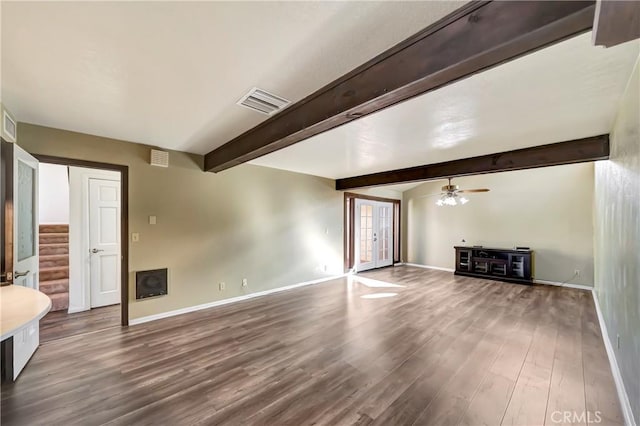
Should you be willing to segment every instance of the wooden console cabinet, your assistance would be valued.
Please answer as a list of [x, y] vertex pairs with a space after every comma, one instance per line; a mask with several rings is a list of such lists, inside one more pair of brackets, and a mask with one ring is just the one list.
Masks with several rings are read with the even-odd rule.
[[455, 274], [460, 275], [492, 279], [509, 282], [525, 284], [533, 284], [533, 258], [534, 252], [530, 250], [501, 249], [476, 246], [455, 246], [456, 253]]

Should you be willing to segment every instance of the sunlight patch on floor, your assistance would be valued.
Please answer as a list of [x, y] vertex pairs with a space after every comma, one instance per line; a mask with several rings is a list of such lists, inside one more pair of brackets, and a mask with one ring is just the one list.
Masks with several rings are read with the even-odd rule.
[[367, 287], [372, 288], [401, 288], [405, 287], [405, 286], [388, 282], [376, 280], [355, 275], [351, 275], [347, 278], [349, 279], [349, 284], [356, 283], [361, 284]]
[[372, 293], [374, 294], [370, 294], [359, 296], [363, 299], [373, 299], [386, 298], [393, 297], [398, 295], [398, 293]]

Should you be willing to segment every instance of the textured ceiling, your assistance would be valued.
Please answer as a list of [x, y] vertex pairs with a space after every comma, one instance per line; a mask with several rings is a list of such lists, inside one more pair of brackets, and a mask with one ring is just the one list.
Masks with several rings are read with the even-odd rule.
[[295, 102], [461, 6], [460, 2], [27, 2], [2, 1], [2, 100], [21, 121], [197, 153], [205, 153], [263, 121], [266, 116], [235, 105], [236, 101], [255, 85]]
[[640, 43], [635, 41], [607, 49], [592, 46], [590, 32], [537, 52], [339, 127], [251, 162], [255, 164], [332, 178], [340, 178], [504, 151], [608, 133], [612, 128], [619, 101], [638, 56]]

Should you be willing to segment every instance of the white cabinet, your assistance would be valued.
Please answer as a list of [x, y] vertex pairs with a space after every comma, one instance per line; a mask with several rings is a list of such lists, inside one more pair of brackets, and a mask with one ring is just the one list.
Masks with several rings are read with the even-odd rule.
[[23, 369], [39, 345], [39, 320], [34, 320], [26, 325], [23, 329], [17, 332], [13, 337], [13, 380], [15, 380]]

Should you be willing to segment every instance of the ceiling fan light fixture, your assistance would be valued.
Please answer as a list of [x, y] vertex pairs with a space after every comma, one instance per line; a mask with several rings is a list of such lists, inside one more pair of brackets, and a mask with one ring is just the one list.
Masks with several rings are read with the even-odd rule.
[[434, 203], [438, 206], [455, 206], [459, 204], [465, 204], [469, 201], [466, 197], [461, 197], [455, 193], [448, 193], [440, 195], [442, 196]]
[[[464, 193], [488, 192], [490, 190], [486, 188], [468, 189], [461, 190], [458, 185], [453, 185], [451, 182], [451, 178], [449, 178], [448, 185], [442, 186], [442, 191], [439, 195], [438, 199], [435, 204], [440, 207], [441, 206], [455, 206], [459, 204], [463, 205], [469, 202], [470, 200], [460, 194]], [[438, 194], [431, 194], [434, 195], [438, 195]]]

